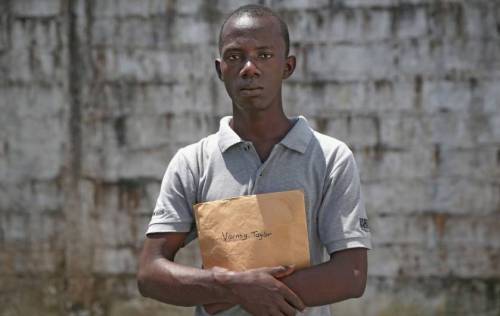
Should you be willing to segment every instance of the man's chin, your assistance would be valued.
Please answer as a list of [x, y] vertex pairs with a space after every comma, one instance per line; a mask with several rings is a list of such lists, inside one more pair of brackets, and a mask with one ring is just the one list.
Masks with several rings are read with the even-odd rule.
[[269, 103], [263, 102], [263, 100], [259, 98], [243, 98], [245, 99], [240, 99], [236, 106], [239, 109], [246, 112], [259, 112], [268, 110], [271, 107]]

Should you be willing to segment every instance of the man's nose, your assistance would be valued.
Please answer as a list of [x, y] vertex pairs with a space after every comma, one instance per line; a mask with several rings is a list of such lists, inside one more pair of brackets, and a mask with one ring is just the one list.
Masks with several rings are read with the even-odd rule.
[[240, 71], [240, 76], [243, 78], [251, 78], [260, 76], [260, 71], [256, 65], [251, 59], [247, 59], [244, 64], [241, 70]]

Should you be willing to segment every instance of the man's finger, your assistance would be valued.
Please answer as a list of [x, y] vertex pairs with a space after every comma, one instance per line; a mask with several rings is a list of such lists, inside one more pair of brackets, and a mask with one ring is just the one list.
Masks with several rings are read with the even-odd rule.
[[215, 265], [212, 269], [213, 271], [218, 272], [225, 272], [229, 271], [228, 269], [216, 266]]
[[291, 290], [285, 285], [282, 282], [281, 291], [281, 292], [286, 301], [296, 309], [302, 311], [305, 309], [305, 305], [299, 297]]
[[236, 305], [229, 303], [214, 303], [210, 304], [202, 305], [205, 310], [209, 315], [213, 315], [220, 312], [224, 311], [231, 308]]
[[285, 300], [281, 300], [278, 304], [278, 306], [280, 310], [284, 315], [288, 316], [292, 316], [296, 315], [297, 311], [297, 309], [292, 306]]
[[281, 270], [277, 272], [270, 274], [272, 275], [276, 278], [280, 279], [292, 274], [294, 272], [295, 266], [293, 265], [289, 266], [284, 266], [285, 270]]
[[254, 269], [249, 271], [261, 272], [269, 274], [275, 276], [273, 275], [285, 272], [286, 272], [287, 268], [288, 267], [282, 266], [277, 266], [273, 267], [266, 267]]
[[274, 307], [276, 308], [271, 309], [268, 311], [269, 315], [274, 316], [283, 316], [288, 314], [283, 313], [278, 307]]

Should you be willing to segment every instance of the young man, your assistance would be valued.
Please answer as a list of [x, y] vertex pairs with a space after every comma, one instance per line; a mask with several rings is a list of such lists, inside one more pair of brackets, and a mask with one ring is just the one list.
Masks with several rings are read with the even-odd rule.
[[[289, 55], [289, 40], [287, 26], [275, 13], [266, 7], [251, 5], [239, 8], [231, 14], [221, 28], [219, 42], [220, 58], [215, 61], [217, 73], [232, 101], [233, 116], [222, 118], [218, 132], [178, 151], [168, 166], [149, 228], [140, 261], [138, 276], [139, 289], [143, 295], [171, 304], [187, 306], [197, 305], [196, 315], [204, 315], [208, 312], [218, 312], [222, 315], [292, 315], [300, 312], [309, 315], [329, 315], [328, 304], [362, 295], [366, 282], [367, 262], [366, 253], [371, 244], [365, 212], [361, 199], [358, 172], [351, 151], [340, 141], [313, 131], [303, 117], [289, 119], [284, 115], [282, 101], [282, 82], [293, 74], [296, 62], [295, 57]], [[250, 194], [284, 191], [301, 188], [305, 194], [311, 262], [311, 267], [296, 271], [291, 267], [271, 267], [241, 272], [234, 272], [219, 268], [204, 270], [174, 263], [175, 254], [195, 233], [192, 204]], [[324, 250], [331, 255], [324, 259]]]

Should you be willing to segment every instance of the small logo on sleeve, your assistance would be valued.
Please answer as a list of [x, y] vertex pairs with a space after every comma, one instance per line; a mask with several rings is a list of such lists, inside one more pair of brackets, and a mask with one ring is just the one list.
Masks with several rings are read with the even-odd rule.
[[368, 232], [370, 231], [368, 223], [368, 219], [366, 218], [359, 218], [360, 224], [361, 229], [364, 231]]
[[166, 214], [166, 210], [161, 209], [157, 209], [159, 210], [155, 210], [153, 213], [153, 216], [161, 216], [165, 214]]

